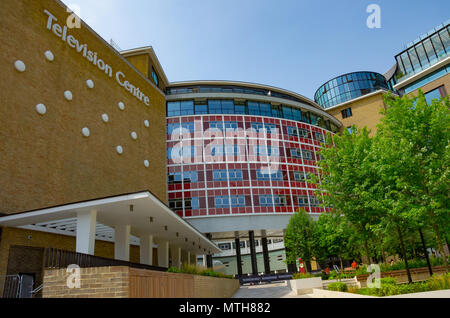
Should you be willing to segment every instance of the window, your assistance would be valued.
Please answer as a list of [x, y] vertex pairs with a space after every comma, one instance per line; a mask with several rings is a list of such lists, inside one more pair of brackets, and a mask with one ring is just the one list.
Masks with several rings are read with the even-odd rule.
[[167, 109], [168, 117], [180, 116], [180, 102], [168, 102], [167, 105]]
[[209, 126], [211, 130], [218, 130], [223, 131], [223, 122], [219, 121], [214, 121], [209, 123]]
[[341, 111], [342, 117], [344, 119], [350, 117], [352, 117], [352, 112], [351, 108], [347, 108]]
[[168, 183], [170, 184], [174, 184], [181, 183], [182, 181], [182, 173], [180, 172], [170, 172], [168, 175]]
[[273, 199], [271, 195], [261, 195], [260, 194], [259, 199], [260, 206], [266, 206], [264, 207], [273, 206]]
[[159, 81], [158, 76], [156, 72], [152, 66], [152, 78], [156, 85], [157, 86], [159, 86]]
[[239, 127], [238, 126], [237, 122], [230, 122], [226, 121], [225, 123], [224, 121], [225, 131], [233, 130], [235, 130]]
[[217, 196], [219, 197], [215, 197], [215, 207], [218, 208], [229, 208], [229, 197], [227, 196]]
[[213, 180], [216, 181], [227, 181], [227, 174], [226, 170], [214, 170], [213, 173]]
[[241, 181], [243, 178], [242, 174], [242, 170], [230, 170], [228, 171], [229, 175], [229, 180], [232, 181]]
[[444, 85], [441, 86], [430, 91], [425, 94], [425, 98], [428, 105], [430, 105], [431, 104], [433, 99], [437, 99], [438, 101], [442, 96], [442, 98], [446, 96], [447, 95], [445, 89]]
[[262, 169], [258, 169], [260, 170], [257, 170], [257, 179], [263, 181], [270, 181], [270, 179], [271, 175], [268, 173], [264, 173]]
[[183, 174], [184, 183], [194, 183], [198, 182], [198, 175], [197, 171], [185, 171]]
[[287, 129], [288, 135], [293, 136], [297, 136], [299, 135], [298, 131], [299, 130], [295, 127], [288, 126]]
[[298, 196], [298, 205], [301, 207], [307, 207], [308, 205], [308, 197], [306, 196]]
[[276, 172], [271, 174], [271, 177], [273, 181], [282, 181], [284, 180], [283, 176], [283, 172], [281, 170], [277, 170]]
[[178, 211], [183, 210], [183, 200], [181, 199], [178, 199], [174, 200], [169, 200], [169, 208], [174, 211]]
[[231, 243], [219, 243], [218, 245], [219, 249], [226, 251], [227, 250], [231, 250]]
[[310, 199], [311, 207], [318, 207], [320, 206], [320, 202], [317, 197], [313, 196], [311, 196]]
[[295, 181], [300, 182], [306, 182], [306, 176], [304, 172], [302, 171], [294, 171], [294, 177]]
[[238, 145], [215, 145], [214, 147], [213, 145], [211, 152], [211, 156], [224, 156], [224, 155], [228, 156], [232, 156], [239, 155], [240, 153], [240, 149]]
[[208, 108], [207, 104], [199, 103], [198, 105], [196, 102], [195, 107], [195, 114], [208, 114]]
[[303, 128], [299, 128], [301, 129], [298, 129], [298, 133], [301, 138], [309, 138], [309, 131]]
[[231, 206], [234, 207], [245, 207], [245, 197], [243, 196], [231, 196]]
[[309, 160], [313, 160], [313, 152], [311, 150], [307, 150], [303, 149], [301, 150], [303, 158], [304, 159]]
[[286, 206], [286, 196], [279, 195], [275, 195], [274, 198], [274, 202], [275, 206]]
[[184, 158], [188, 158], [195, 157], [195, 146], [187, 146], [183, 147], [177, 146], [179, 147], [169, 147], [167, 152], [168, 154], [168, 159], [177, 160], [181, 159], [182, 157]]
[[168, 135], [172, 135], [175, 131], [175, 134], [180, 134], [180, 123], [169, 123], [167, 127], [167, 131]]
[[278, 147], [266, 146], [254, 146], [254, 154], [258, 156], [272, 156], [277, 157], [280, 155]]
[[317, 141], [324, 142], [324, 137], [322, 133], [320, 132], [314, 132], [314, 136]]
[[194, 102], [192, 101], [183, 101], [180, 103], [181, 109], [180, 113], [182, 116], [189, 115], [194, 115]]
[[186, 132], [193, 133], [195, 130], [195, 126], [194, 122], [186, 122], [181, 124], [182, 129], [181, 133], [188, 133]]

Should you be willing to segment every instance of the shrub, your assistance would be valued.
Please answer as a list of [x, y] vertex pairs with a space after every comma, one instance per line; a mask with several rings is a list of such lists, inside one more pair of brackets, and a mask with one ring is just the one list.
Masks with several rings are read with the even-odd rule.
[[314, 276], [309, 273], [294, 273], [292, 279], [295, 280], [300, 279], [311, 278]]
[[180, 269], [176, 267], [170, 267], [167, 271], [167, 272], [176, 273], [180, 273], [196, 275], [215, 277], [224, 278], [232, 278], [234, 277], [230, 275], [226, 275], [222, 273], [213, 271], [212, 269], [206, 269], [200, 268], [194, 265], [183, 264], [181, 269]]
[[328, 290], [335, 291], [343, 292], [347, 292], [348, 290], [348, 288], [346, 284], [342, 282], [335, 282], [328, 285]]

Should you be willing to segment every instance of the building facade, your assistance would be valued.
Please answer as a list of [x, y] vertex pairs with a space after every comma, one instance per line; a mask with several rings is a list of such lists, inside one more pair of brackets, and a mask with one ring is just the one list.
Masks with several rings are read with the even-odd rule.
[[[253, 231], [257, 238], [274, 239], [283, 237], [283, 231], [291, 215], [301, 208], [315, 216], [327, 210], [320, 206], [321, 200], [315, 193], [316, 189], [308, 178], [308, 174], [321, 175], [316, 163], [320, 158], [320, 150], [328, 134], [338, 133], [341, 124], [312, 101], [300, 95], [281, 89], [257, 84], [234, 82], [204, 82], [172, 83], [167, 90], [167, 139], [168, 193], [169, 207], [200, 230], [211, 235], [213, 240], [221, 242], [222, 246], [240, 245], [233, 240], [247, 238], [251, 241], [249, 231]], [[256, 262], [250, 273], [269, 272], [276, 270], [286, 270], [286, 264], [278, 265], [276, 269], [256, 267]], [[255, 248], [249, 248], [251, 255], [254, 259], [257, 253]], [[226, 255], [214, 255], [217, 260]]]

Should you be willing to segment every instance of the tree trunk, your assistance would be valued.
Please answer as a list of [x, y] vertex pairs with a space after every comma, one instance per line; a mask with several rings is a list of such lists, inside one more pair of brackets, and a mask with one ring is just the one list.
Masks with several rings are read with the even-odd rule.
[[399, 237], [401, 248], [405, 264], [405, 266], [408, 278], [408, 282], [411, 283], [412, 283], [412, 279], [409, 267], [407, 258], [406, 249], [404, 243], [403, 238], [400, 227], [397, 224], [397, 230]]
[[372, 261], [369, 250], [368, 245], [367, 239], [365, 237], [364, 239], [364, 247], [366, 254], [368, 264], [366, 265], [370, 265], [372, 262]]
[[449, 271], [447, 257], [447, 255], [442, 242], [438, 227], [437, 226], [434, 222], [432, 226], [435, 233], [438, 245], [439, 248], [443, 257], [443, 258], [444, 265], [448, 274]]
[[422, 244], [424, 255], [425, 253], [425, 256], [430, 275], [431, 277], [433, 274], [432, 269], [429, 258], [427, 250], [425, 241], [422, 230], [419, 227], [419, 232]]

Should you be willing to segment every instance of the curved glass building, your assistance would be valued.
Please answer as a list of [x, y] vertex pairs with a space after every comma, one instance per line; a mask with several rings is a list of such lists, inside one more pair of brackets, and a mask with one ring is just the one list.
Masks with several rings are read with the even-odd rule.
[[314, 97], [317, 104], [326, 109], [381, 89], [388, 90], [389, 88], [386, 78], [379, 73], [363, 71], [365, 72], [355, 72], [342, 75], [330, 80], [321, 86], [316, 92]]
[[263, 85], [237, 82], [213, 81], [173, 83], [167, 89], [167, 136], [168, 198], [170, 207], [202, 232], [211, 234], [211, 238], [215, 240], [249, 237], [281, 237], [291, 215], [301, 207], [311, 214], [318, 214], [325, 211], [315, 193], [315, 188], [308, 180], [308, 173], [321, 175], [316, 165], [326, 134], [338, 132], [341, 125], [339, 121], [321, 109], [319, 105], [301, 95], [281, 89]]

